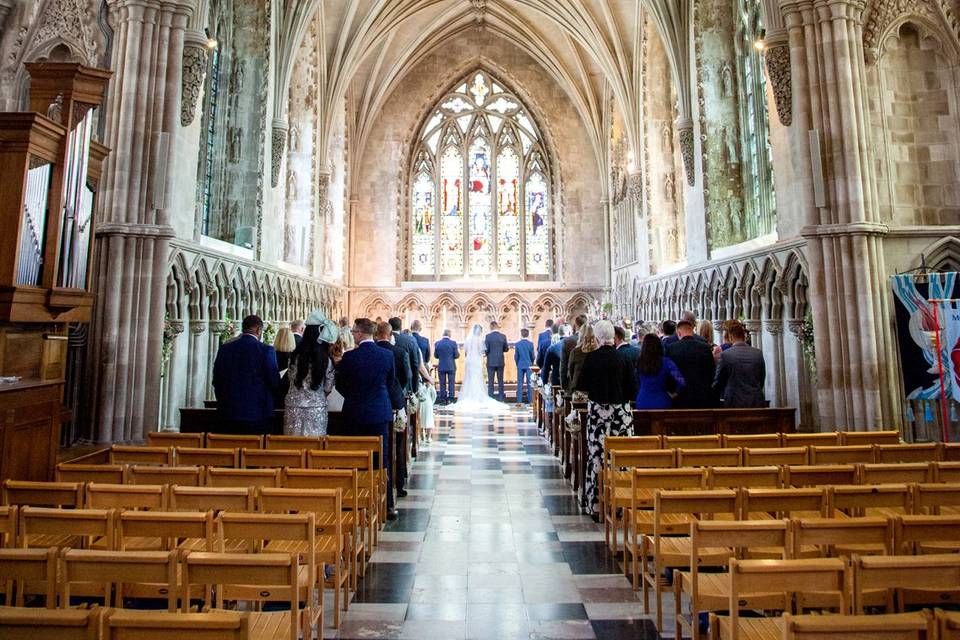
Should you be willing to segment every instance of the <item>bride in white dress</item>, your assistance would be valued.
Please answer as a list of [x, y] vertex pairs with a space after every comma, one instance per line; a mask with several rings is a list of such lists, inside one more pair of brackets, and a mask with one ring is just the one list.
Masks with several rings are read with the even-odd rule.
[[475, 324], [465, 341], [464, 348], [466, 357], [465, 362], [464, 376], [457, 402], [453, 406], [455, 412], [466, 413], [503, 414], [510, 412], [508, 406], [488, 396], [484, 376], [484, 348], [483, 329], [479, 324]]

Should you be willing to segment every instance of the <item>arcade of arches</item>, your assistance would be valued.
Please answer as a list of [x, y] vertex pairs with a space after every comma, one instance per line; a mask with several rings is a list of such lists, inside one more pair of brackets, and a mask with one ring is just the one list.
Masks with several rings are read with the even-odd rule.
[[920, 266], [957, 270], [960, 247], [960, 2], [950, 0], [0, 0], [0, 111], [22, 110], [29, 102], [28, 62], [73, 61], [113, 71], [94, 136], [110, 148], [97, 207], [94, 322], [71, 327], [69, 363], [73, 417], [65, 440], [140, 441], [147, 430], [177, 427], [179, 406], [199, 406], [211, 396], [210, 371], [218, 344], [235, 320], [254, 311], [276, 326], [320, 307], [329, 315], [419, 318], [431, 337], [497, 318], [512, 339], [522, 326], [540, 330], [547, 319], [599, 309], [617, 319], [657, 321], [690, 310], [711, 321], [741, 318], [767, 359], [767, 397], [773, 404], [797, 406], [804, 429], [903, 428], [906, 417], [898, 370], [890, 275]]

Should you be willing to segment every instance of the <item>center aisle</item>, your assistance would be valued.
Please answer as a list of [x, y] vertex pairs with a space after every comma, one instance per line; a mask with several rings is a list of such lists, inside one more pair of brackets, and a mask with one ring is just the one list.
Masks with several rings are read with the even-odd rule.
[[640, 594], [635, 593], [604, 545], [602, 528], [578, 513], [575, 497], [530, 415], [529, 407], [499, 418], [455, 417], [447, 410], [438, 410], [439, 437], [423, 448], [411, 470], [407, 497], [398, 501], [399, 519], [388, 524], [338, 634], [328, 628], [327, 637], [355, 640], [408, 638], [412, 640], [619, 639], [641, 640], [658, 638], [653, 622], [644, 614]]

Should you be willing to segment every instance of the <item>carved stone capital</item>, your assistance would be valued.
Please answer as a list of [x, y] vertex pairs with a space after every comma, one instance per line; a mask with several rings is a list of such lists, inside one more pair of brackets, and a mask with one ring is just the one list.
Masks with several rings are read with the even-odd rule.
[[725, 321], [723, 320], [713, 320], [712, 323], [714, 328], [716, 332], [722, 332], [724, 327]]
[[200, 335], [204, 333], [207, 329], [208, 323], [202, 320], [194, 320], [190, 322], [190, 328], [191, 334], [196, 335]]
[[742, 323], [744, 327], [748, 332], [752, 333], [756, 333], [760, 331], [762, 326], [761, 321], [756, 319], [745, 319]]
[[768, 319], [763, 321], [763, 329], [771, 335], [775, 336], [779, 335], [783, 333], [783, 324], [782, 320], [776, 319]]
[[642, 172], [636, 171], [629, 175], [627, 188], [629, 197], [635, 205], [639, 205], [642, 203], [644, 192], [644, 177]]
[[802, 342], [803, 340], [803, 332], [804, 320], [800, 319], [791, 319], [787, 321], [787, 326], [790, 332], [795, 336]]
[[206, 46], [206, 39], [203, 33], [191, 30], [185, 33], [182, 66], [181, 125], [185, 127], [190, 125], [195, 118], [196, 106], [202, 90], [206, 74], [209, 52]]
[[275, 188], [278, 186], [282, 160], [286, 147], [287, 136], [289, 127], [287, 123], [278, 119], [274, 119], [272, 125], [271, 154], [271, 186]]
[[793, 117], [792, 108], [792, 83], [790, 49], [787, 41], [768, 43], [765, 54], [767, 69], [772, 88], [779, 120], [785, 126], [791, 126]]
[[217, 335], [225, 331], [227, 326], [226, 322], [217, 320], [212, 320], [214, 321], [209, 321], [209, 328], [212, 334]]
[[695, 155], [695, 145], [693, 125], [692, 119], [686, 118], [679, 118], [676, 122], [679, 143], [687, 180], [689, 186], [694, 186], [696, 182]]
[[168, 322], [171, 333], [177, 336], [183, 333], [185, 329], [185, 325], [184, 321], [180, 320], [171, 320]]

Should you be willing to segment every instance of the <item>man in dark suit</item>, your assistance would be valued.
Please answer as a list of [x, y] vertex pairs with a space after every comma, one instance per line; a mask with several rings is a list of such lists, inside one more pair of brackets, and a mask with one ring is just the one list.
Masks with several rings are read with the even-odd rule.
[[438, 370], [440, 381], [438, 400], [439, 404], [447, 404], [454, 401], [456, 366], [455, 360], [459, 358], [458, 344], [450, 338], [451, 331], [445, 328], [442, 339], [434, 345], [434, 353], [439, 362]]
[[555, 332], [553, 319], [547, 319], [545, 324], [546, 329], [538, 335], [537, 343], [536, 364], [542, 371], [547, 351], [551, 345], [551, 341], [552, 336]]
[[636, 370], [639, 362], [640, 354], [640, 349], [630, 343], [627, 337], [626, 329], [617, 325], [614, 329], [614, 345], [619, 355], [626, 358], [630, 363], [633, 369]]
[[245, 318], [242, 323], [242, 335], [230, 340], [220, 346], [214, 363], [213, 382], [217, 403], [219, 418], [228, 433], [245, 434], [264, 434], [270, 432], [273, 425], [274, 393], [281, 382], [274, 348], [261, 342], [263, 323], [259, 317], [252, 315]]
[[420, 320], [415, 320], [411, 325], [411, 332], [418, 345], [422, 356], [421, 361], [426, 365], [430, 362], [431, 356], [431, 349], [429, 340], [425, 337], [421, 335], [422, 326]]
[[665, 350], [679, 341], [679, 338], [677, 334], [677, 324], [671, 320], [664, 320], [661, 324], [660, 331], [662, 344]]
[[765, 375], [765, 362], [761, 350], [746, 344], [746, 331], [739, 321], [732, 321], [727, 324], [726, 330], [731, 342], [731, 347], [721, 354], [713, 387], [715, 393], [722, 398], [724, 408], [746, 408], [765, 407], [764, 391]]
[[681, 320], [677, 325], [678, 340], [666, 350], [666, 355], [677, 365], [687, 385], [680, 390], [675, 404], [676, 408], [693, 409], [716, 407], [717, 401], [713, 389], [715, 363], [711, 347], [704, 340], [698, 340], [694, 334], [693, 324], [687, 320]]
[[412, 374], [404, 388], [406, 394], [409, 395], [418, 391], [419, 387], [419, 374], [421, 355], [419, 347], [413, 336], [402, 334], [402, 320], [398, 317], [389, 318], [389, 323], [392, 329], [395, 345], [401, 348], [407, 353], [410, 370]]
[[[385, 321], [376, 325], [375, 339], [377, 346], [390, 351], [394, 358], [394, 366], [396, 373], [394, 387], [391, 391], [391, 395], [404, 395], [404, 390], [408, 385], [412, 373], [409, 366], [408, 353], [402, 348], [395, 345], [391, 340], [393, 335], [391, 325]], [[407, 477], [407, 457], [406, 452], [407, 442], [405, 433], [397, 433], [393, 453], [393, 460], [395, 473], [394, 484], [397, 497], [406, 497], [405, 484]]]
[[515, 352], [514, 355], [517, 371], [517, 394], [516, 401], [518, 404], [522, 402], [532, 402], [532, 380], [530, 368], [533, 364], [534, 358], [534, 349], [533, 344], [529, 339], [529, 330], [524, 327], [521, 331], [521, 339], [516, 343], [514, 348]]
[[305, 321], [297, 319], [291, 322], [290, 327], [291, 331], [293, 334], [296, 346], [299, 346], [301, 340], [305, 330]]
[[560, 382], [566, 396], [569, 396], [573, 390], [570, 386], [569, 366], [570, 356], [572, 352], [578, 343], [580, 332], [587, 322], [587, 317], [582, 314], [573, 319], [573, 329], [574, 333], [570, 336], [563, 339], [562, 343], [560, 369]]
[[[490, 322], [490, 331], [484, 339], [484, 350], [487, 357], [488, 383], [488, 396], [505, 402], [503, 375], [505, 363], [504, 355], [509, 349], [509, 345], [505, 335], [498, 331], [498, 322]], [[498, 377], [498, 393], [494, 395], [494, 376]]]
[[376, 462], [381, 467], [386, 466], [388, 473], [388, 519], [395, 519], [392, 472], [390, 442], [390, 430], [392, 426], [393, 412], [405, 408], [405, 401], [396, 381], [394, 357], [391, 352], [376, 345], [373, 339], [375, 327], [370, 319], [362, 318], [355, 321], [352, 331], [353, 336], [358, 343], [356, 348], [345, 352], [337, 368], [335, 387], [344, 399], [342, 412], [344, 424], [349, 425], [350, 431], [341, 435], [376, 435], [382, 439], [383, 458]]

